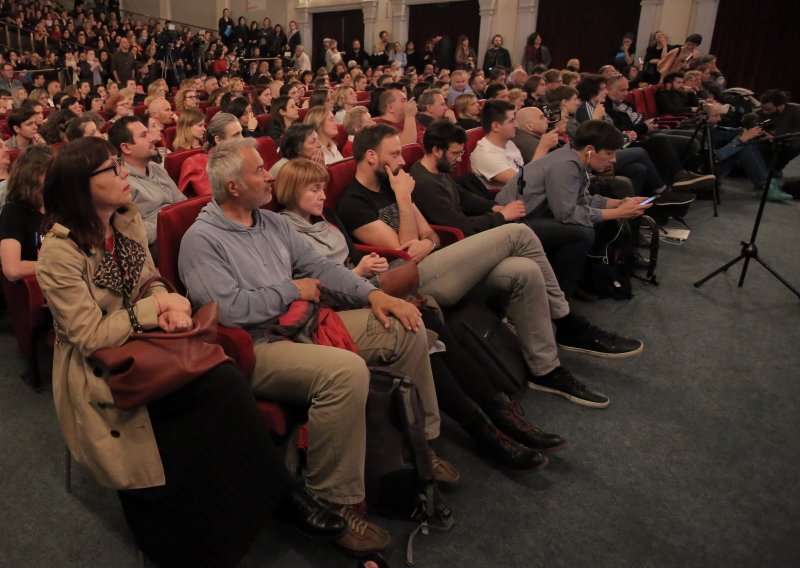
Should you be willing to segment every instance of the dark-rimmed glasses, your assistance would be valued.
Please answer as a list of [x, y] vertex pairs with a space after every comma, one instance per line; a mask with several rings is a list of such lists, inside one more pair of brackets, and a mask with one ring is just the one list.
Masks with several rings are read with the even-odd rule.
[[104, 173], [108, 171], [114, 171], [115, 176], [120, 176], [120, 169], [123, 163], [122, 158], [116, 158], [113, 163], [109, 166], [91, 172], [90, 177], [93, 177], [100, 174]]

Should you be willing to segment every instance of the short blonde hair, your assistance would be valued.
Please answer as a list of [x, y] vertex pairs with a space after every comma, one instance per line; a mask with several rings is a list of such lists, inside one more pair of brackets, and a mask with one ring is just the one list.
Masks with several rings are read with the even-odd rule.
[[363, 115], [368, 114], [367, 108], [362, 106], [356, 106], [346, 112], [344, 116], [343, 125], [345, 130], [348, 135], [356, 135], [363, 121]]
[[280, 170], [277, 177], [275, 187], [275, 197], [283, 206], [290, 210], [296, 210], [301, 193], [312, 183], [329, 182], [329, 175], [324, 166], [305, 158], [297, 158], [288, 161]]
[[480, 119], [479, 114], [474, 116], [469, 114], [469, 110], [477, 98], [473, 93], [466, 93], [458, 96], [455, 101], [454, 106], [454, 113], [460, 118], [468, 117], [466, 118]]
[[311, 125], [318, 131], [330, 113], [324, 106], [317, 106], [309, 109], [304, 118], [302, 123], [305, 124]]

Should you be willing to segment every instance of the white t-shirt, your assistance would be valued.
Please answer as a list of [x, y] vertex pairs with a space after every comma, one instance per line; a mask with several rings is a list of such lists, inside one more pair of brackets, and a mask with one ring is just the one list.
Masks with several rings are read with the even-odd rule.
[[512, 141], [508, 141], [504, 149], [489, 142], [485, 137], [477, 142], [475, 150], [470, 155], [470, 161], [472, 170], [481, 180], [487, 188], [500, 190], [505, 184], [497, 182], [491, 182], [492, 178], [504, 171], [510, 169], [516, 171], [524, 164], [522, 156], [518, 148]]

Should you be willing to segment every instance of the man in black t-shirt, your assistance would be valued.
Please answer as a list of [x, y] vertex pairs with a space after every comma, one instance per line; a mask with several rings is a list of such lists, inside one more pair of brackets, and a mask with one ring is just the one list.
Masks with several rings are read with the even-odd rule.
[[[509, 224], [487, 230], [439, 250], [440, 240], [410, 198], [415, 185], [414, 179], [403, 170], [402, 147], [396, 129], [380, 124], [362, 130], [355, 138], [353, 152], [357, 165], [356, 176], [348, 186], [339, 204], [338, 212], [347, 230], [362, 243], [406, 251], [419, 266], [419, 293], [431, 295], [444, 308], [452, 305], [477, 288], [488, 295], [502, 295], [508, 299], [508, 318], [513, 322], [531, 375], [529, 385], [533, 389], [560, 395], [575, 403], [594, 408], [605, 408], [609, 403], [608, 397], [592, 390], [574, 378], [559, 362], [556, 341], [562, 348], [606, 357], [625, 357], [639, 353], [644, 348], [640, 341], [621, 337], [602, 331], [572, 313], [538, 239], [526, 225]], [[557, 335], [552, 330], [556, 323]]]

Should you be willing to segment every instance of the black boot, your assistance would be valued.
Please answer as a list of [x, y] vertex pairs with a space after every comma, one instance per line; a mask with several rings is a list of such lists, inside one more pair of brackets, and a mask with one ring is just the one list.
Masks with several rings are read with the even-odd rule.
[[528, 448], [516, 442], [501, 432], [482, 411], [479, 409], [476, 417], [463, 425], [464, 429], [471, 435], [476, 442], [481, 453], [510, 469], [523, 471], [539, 469], [547, 465], [547, 458], [539, 452]]
[[510, 399], [506, 394], [501, 392], [493, 399], [491, 407], [486, 411], [493, 423], [504, 433], [519, 443], [531, 448], [544, 452], [558, 451], [566, 446], [566, 440], [558, 435], [545, 432], [524, 420], [524, 410], [518, 402]]

